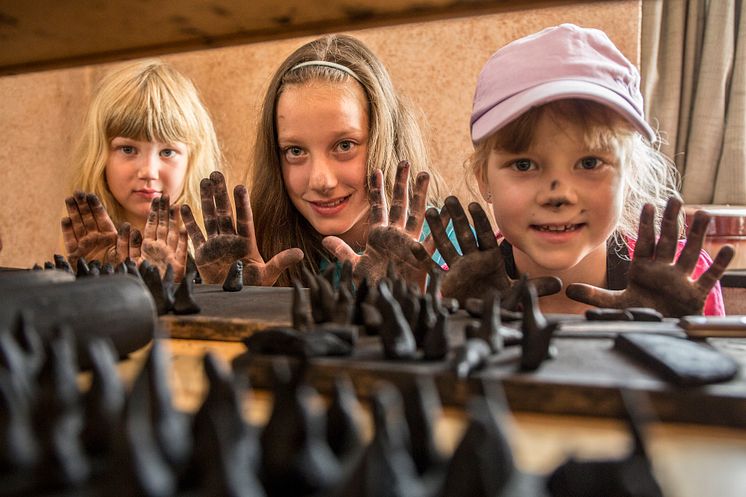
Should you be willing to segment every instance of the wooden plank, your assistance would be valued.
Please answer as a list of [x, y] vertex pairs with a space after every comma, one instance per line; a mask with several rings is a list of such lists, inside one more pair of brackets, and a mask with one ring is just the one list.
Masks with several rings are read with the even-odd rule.
[[250, 0], [174, 0], [167, 2], [134, 2], [126, 0], [112, 0], [98, 3], [39, 0], [31, 2], [0, 0], [0, 75], [75, 66], [132, 58], [329, 32], [481, 14], [532, 9], [550, 6], [584, 3], [578, 0], [360, 0], [352, 2], [344, 0]]

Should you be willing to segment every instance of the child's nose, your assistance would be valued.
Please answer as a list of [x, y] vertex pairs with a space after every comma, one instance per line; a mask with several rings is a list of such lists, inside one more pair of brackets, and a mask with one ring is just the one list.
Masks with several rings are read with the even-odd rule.
[[138, 170], [138, 179], [145, 179], [149, 180], [158, 179], [160, 167], [160, 161], [158, 155], [149, 154], [145, 154], [140, 162]]
[[540, 205], [555, 209], [559, 208], [565, 205], [573, 204], [577, 202], [577, 194], [572, 183], [565, 179], [554, 177], [547, 180], [545, 184], [538, 193], [537, 200]]
[[314, 190], [321, 191], [327, 191], [333, 189], [337, 183], [337, 179], [332, 165], [328, 160], [316, 158], [311, 160], [311, 171], [309, 183], [310, 187]]

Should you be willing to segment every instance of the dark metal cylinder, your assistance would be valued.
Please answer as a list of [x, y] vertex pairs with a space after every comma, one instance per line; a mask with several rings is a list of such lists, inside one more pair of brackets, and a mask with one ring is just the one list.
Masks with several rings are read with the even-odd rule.
[[[0, 279], [0, 327], [7, 328], [11, 326], [22, 309], [27, 309], [32, 317], [34, 326], [43, 339], [47, 338], [57, 326], [63, 323], [68, 323], [77, 339], [79, 352], [89, 337], [109, 337], [121, 357], [146, 345], [153, 337], [157, 320], [154, 303], [148, 290], [138, 279], [128, 275], [115, 275], [87, 278], [63, 282], [51, 282], [43, 277], [27, 273], [10, 274], [6, 273]], [[85, 362], [83, 357], [79, 354], [81, 362]]]

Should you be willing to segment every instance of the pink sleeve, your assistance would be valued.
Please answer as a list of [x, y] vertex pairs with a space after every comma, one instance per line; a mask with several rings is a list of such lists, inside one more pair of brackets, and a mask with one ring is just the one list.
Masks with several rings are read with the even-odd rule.
[[[710, 292], [706, 300], [704, 310], [704, 315], [709, 316], [725, 316], [725, 309], [723, 300], [722, 291], [719, 281], [718, 281]], [[705, 250], [701, 250], [697, 264], [691, 278], [696, 279], [709, 268], [712, 263], [712, 260]]]

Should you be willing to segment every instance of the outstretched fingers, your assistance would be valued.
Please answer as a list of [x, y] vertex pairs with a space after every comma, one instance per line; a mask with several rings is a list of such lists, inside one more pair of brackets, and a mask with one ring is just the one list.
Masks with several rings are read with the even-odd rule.
[[103, 205], [95, 194], [90, 193], [86, 195], [87, 201], [95, 222], [100, 232], [107, 232], [112, 233], [117, 231], [106, 210]]
[[[425, 214], [435, 246], [448, 265], [451, 266], [457, 261], [460, 256], [447, 234], [445, 226], [441, 222], [441, 216], [436, 208], [428, 208]], [[423, 246], [421, 251], [418, 249], [414, 252], [418, 260], [422, 258], [421, 252], [425, 251], [429, 259], [430, 255]]]
[[234, 189], [234, 199], [236, 207], [236, 231], [238, 235], [249, 240], [250, 253], [258, 253], [255, 234], [255, 230], [249, 194], [247, 188], [243, 185], [237, 185]]
[[69, 255], [76, 251], [78, 247], [78, 239], [76, 236], [72, 219], [69, 217], [62, 218], [60, 223], [63, 236], [63, 240], [66, 252]]
[[370, 209], [370, 228], [380, 225], [384, 225], [388, 223], [387, 205], [383, 189], [383, 179], [381, 170], [377, 168], [371, 176], [370, 181], [369, 197]]
[[91, 232], [98, 231], [98, 227], [95, 220], [87, 199], [87, 195], [81, 191], [76, 191], [73, 195], [79, 211], [82, 222], [87, 232]]
[[676, 263], [676, 267], [689, 277], [696, 266], [711, 217], [705, 211], [697, 211], [694, 216], [691, 227], [688, 234], [684, 248], [682, 250]]
[[159, 198], [158, 207], [158, 219], [156, 231], [156, 236], [158, 240], [167, 241], [169, 230], [169, 208], [170, 200], [169, 196], [164, 194]]
[[477, 251], [478, 249], [476, 240], [473, 235], [469, 221], [459, 200], [454, 196], [448, 196], [445, 201], [445, 205], [449, 212], [453, 221], [454, 231], [460, 247], [463, 255]]
[[473, 202], [468, 207], [473, 219], [480, 250], [485, 250], [496, 249], [498, 246], [496, 236], [489, 219], [480, 204]]
[[130, 255], [130, 248], [131, 226], [129, 222], [123, 222], [120, 226], [117, 232], [116, 251], [117, 263], [120, 263], [126, 260]]
[[654, 224], [655, 216], [655, 207], [651, 204], [645, 204], [641, 212], [638, 230], [638, 236], [634, 250], [634, 260], [652, 259], [655, 251], [655, 228]]
[[[178, 245], [181, 234], [181, 217], [179, 208], [175, 205], [171, 205], [168, 210], [168, 224], [167, 229], [168, 231], [166, 240], [167, 246], [176, 252]], [[187, 232], [183, 229], [185, 236]]]
[[150, 211], [149, 211], [145, 226], [144, 225], [143, 235], [145, 239], [156, 240], [157, 235], [158, 223], [160, 204], [160, 198], [154, 198], [151, 203]]
[[226, 184], [223, 174], [218, 171], [213, 171], [210, 175], [210, 180], [212, 181], [215, 206], [216, 210], [218, 229], [220, 234], [236, 234], [233, 221], [232, 209]]
[[712, 264], [705, 272], [701, 274], [696, 283], [696, 285], [702, 289], [705, 294], [710, 291], [721, 277], [735, 255], [735, 251], [733, 247], [729, 245], [724, 245], [718, 252]]
[[430, 177], [429, 173], [423, 171], [418, 174], [415, 180], [415, 184], [412, 201], [409, 212], [405, 228], [406, 232], [411, 236], [418, 239], [422, 231], [424, 223], [428, 189], [429, 189]]
[[141, 248], [143, 240], [143, 237], [139, 230], [132, 228], [130, 232], [129, 247], [129, 257], [134, 260], [139, 260], [141, 256]]
[[65, 199], [65, 203], [69, 218], [71, 222], [70, 225], [74, 233], [75, 237], [79, 240], [84, 237], [87, 232], [81, 217], [75, 197], [72, 196]]
[[656, 261], [671, 263], [676, 253], [679, 236], [679, 229], [678, 216], [682, 205], [681, 201], [675, 198], [670, 198], [664, 211], [661, 221], [660, 236], [655, 251], [655, 257]]
[[408, 161], [401, 161], [397, 167], [393, 189], [391, 206], [389, 212], [389, 224], [403, 229], [408, 210], [409, 199], [408, 198], [408, 190], [410, 165]]
[[[204, 225], [206, 238], [213, 238], [219, 234], [218, 223], [214, 198], [214, 185], [210, 178], [203, 178], [200, 183], [200, 193]], [[182, 210], [182, 216], [185, 220], [184, 212]], [[189, 234], [191, 238], [191, 231], [188, 229]]]
[[189, 237], [192, 241], [195, 250], [199, 249], [205, 242], [205, 238], [196, 221], [189, 205], [183, 204], [180, 209], [183, 222]]

